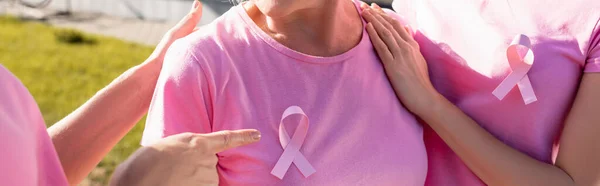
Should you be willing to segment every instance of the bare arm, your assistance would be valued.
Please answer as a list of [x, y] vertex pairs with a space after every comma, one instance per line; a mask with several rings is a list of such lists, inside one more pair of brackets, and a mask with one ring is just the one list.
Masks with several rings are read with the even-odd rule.
[[124, 137], [127, 133], [147, 111], [151, 98], [154, 86], [159, 69], [150, 65], [151, 63], [137, 66], [130, 69], [120, 76], [72, 113], [52, 126], [47, 131], [51, 137], [67, 177], [70, 184], [77, 184], [83, 180], [112, 148], [119, 141]]
[[433, 109], [429, 112], [422, 112], [418, 115], [433, 128], [436, 132], [480, 179], [489, 185], [520, 185], [561, 186], [578, 185], [583, 186], [600, 185], [600, 145], [600, 136], [596, 134], [600, 131], [600, 119], [595, 112], [600, 111], [600, 99], [596, 96], [600, 94], [600, 74], [585, 74], [578, 93], [571, 111], [567, 117], [560, 144], [560, 149], [555, 166], [539, 161], [508, 146], [494, 137], [446, 99], [441, 96], [436, 96], [432, 101]]
[[202, 7], [198, 1], [194, 1], [194, 8], [183, 20], [167, 33], [148, 60], [143, 63], [128, 70], [113, 81], [72, 113], [49, 128], [48, 132], [53, 142], [68, 180], [70, 184], [77, 184], [83, 180], [112, 148], [119, 141], [123, 138], [147, 111], [152, 97], [156, 81], [159, 75], [163, 59], [167, 49], [175, 40], [191, 33], [200, 19]]
[[600, 108], [600, 86], [600, 74], [584, 74], [577, 97], [566, 121], [564, 130], [562, 134], [560, 151], [555, 165], [545, 163], [537, 160], [510, 147], [497, 139], [440, 94], [434, 89], [428, 77], [426, 63], [419, 51], [419, 46], [399, 23], [386, 15], [377, 7], [371, 8], [366, 7], [363, 15], [369, 23], [367, 27], [373, 43], [384, 65], [386, 72], [395, 91], [406, 107], [426, 122], [479, 178], [489, 185], [506, 185], [513, 186], [518, 185], [561, 186], [578, 185], [583, 186], [600, 185], [600, 136], [596, 135], [600, 130], [600, 118], [596, 113]]

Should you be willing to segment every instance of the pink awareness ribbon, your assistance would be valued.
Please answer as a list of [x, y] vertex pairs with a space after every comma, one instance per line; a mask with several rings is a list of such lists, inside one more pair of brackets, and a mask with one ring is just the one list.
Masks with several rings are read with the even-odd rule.
[[530, 41], [528, 37], [524, 35], [520, 34], [515, 37], [510, 45], [507, 50], [507, 57], [512, 71], [496, 88], [492, 93], [500, 100], [501, 100], [509, 93], [511, 89], [517, 85], [519, 89], [524, 101], [526, 105], [537, 101], [537, 98], [534, 92], [530, 81], [527, 74], [531, 68], [533, 64], [534, 60], [534, 56], [533, 52], [530, 48]]
[[[299, 151], [306, 137], [308, 130], [309, 125], [309, 121], [307, 116], [301, 108], [297, 106], [289, 106], [284, 112], [280, 121], [279, 128], [279, 137], [280, 143], [284, 151], [275, 165], [270, 174], [282, 179], [293, 162], [296, 166], [305, 177], [307, 177], [316, 172], [316, 171], [304, 156]], [[285, 118], [289, 116], [296, 114], [303, 116], [294, 133], [291, 140], [285, 128], [283, 122]]]

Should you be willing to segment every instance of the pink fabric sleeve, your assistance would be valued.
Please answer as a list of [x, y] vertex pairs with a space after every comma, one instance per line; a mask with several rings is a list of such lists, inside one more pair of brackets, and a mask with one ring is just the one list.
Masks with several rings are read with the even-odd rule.
[[46, 130], [46, 126], [41, 113], [34, 99], [25, 86], [11, 73], [0, 64], [0, 146], [3, 150], [0, 154], [0, 185], [33, 185], [44, 186], [49, 185], [64, 186], [68, 185], [67, 180], [52, 142]]
[[179, 40], [174, 43], [169, 49], [165, 57], [164, 63], [155, 90], [148, 114], [145, 129], [142, 137], [141, 144], [146, 146], [156, 142], [158, 140], [171, 135], [187, 132], [202, 133], [207, 133], [212, 131], [212, 127], [210, 115], [212, 110], [208, 85], [205, 76], [198, 60], [191, 50], [192, 46], [185, 41]]
[[600, 17], [596, 24], [594, 31], [590, 40], [590, 46], [584, 72], [600, 72]]

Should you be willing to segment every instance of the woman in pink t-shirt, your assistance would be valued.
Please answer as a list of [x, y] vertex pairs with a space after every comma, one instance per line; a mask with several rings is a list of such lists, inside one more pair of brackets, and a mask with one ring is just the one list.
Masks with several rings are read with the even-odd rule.
[[594, 0], [556, 1], [534, 0], [509, 1], [467, 0], [395, 0], [393, 7], [413, 29], [406, 29], [377, 8], [366, 10], [363, 15], [370, 23], [367, 28], [397, 95], [407, 108], [422, 119], [427, 126], [424, 130], [424, 137], [429, 159], [426, 185], [474, 186], [479, 185], [524, 185], [557, 186], [578, 185], [583, 186], [600, 185], [600, 115], [600, 34], [600, 1]]
[[[161, 67], [164, 54], [173, 41], [192, 32], [201, 15], [200, 2], [195, 2], [194, 7], [188, 16], [167, 33], [152, 55], [145, 62], [130, 69], [98, 93], [74, 112], [48, 129], [46, 129], [41, 113], [32, 96], [16, 77], [0, 64], [0, 149], [0, 185], [13, 186], [57, 186], [76, 185], [83, 180], [119, 140], [127, 133], [146, 111]], [[166, 138], [155, 144], [138, 150], [116, 170], [112, 177], [111, 185], [179, 185], [212, 184], [218, 181], [218, 177], [210, 178], [205, 175], [216, 174], [216, 162], [215, 153], [231, 148], [256, 142], [260, 139], [260, 133], [255, 130], [239, 130], [206, 134], [185, 133]]]
[[262, 136], [259, 143], [229, 150], [218, 153], [217, 173], [220, 185], [392, 185], [421, 186], [425, 183], [427, 163], [421, 125], [399, 102], [386, 76], [382, 65], [365, 30], [365, 24], [360, 16], [360, 1], [354, 0], [250, 0], [233, 7], [212, 23], [201, 28], [196, 32], [175, 42], [166, 55], [164, 67], [157, 82], [155, 93], [148, 114], [142, 145], [152, 145], [159, 139], [184, 132], [205, 133], [246, 128], [258, 129]]

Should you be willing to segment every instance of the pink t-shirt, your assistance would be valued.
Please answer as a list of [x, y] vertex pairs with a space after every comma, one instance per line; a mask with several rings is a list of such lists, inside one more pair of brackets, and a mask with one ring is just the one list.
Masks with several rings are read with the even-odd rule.
[[[553, 1], [541, 0], [490, 1], [482, 0], [394, 0], [393, 7], [398, 13], [404, 16], [417, 32], [415, 36], [429, 65], [431, 79], [437, 90], [497, 138], [508, 145], [538, 160], [552, 164], [555, 145], [562, 131], [564, 122], [576, 94], [582, 75], [587, 72], [600, 72], [600, 0]], [[429, 169], [426, 185], [463, 186], [484, 185], [430, 128], [426, 127], [424, 131], [425, 143], [428, 151]], [[538, 100], [526, 106], [518, 88], [513, 88], [503, 100], [499, 100], [491, 93], [511, 71], [506, 55], [506, 51], [512, 40], [517, 34], [524, 34], [530, 38], [535, 59], [528, 76]]]
[[[205, 133], [223, 130], [253, 128], [261, 131], [263, 139], [258, 143], [219, 153], [218, 171], [221, 185], [424, 185], [427, 164], [422, 136], [422, 127], [415, 119], [399, 102], [387, 79], [379, 60], [365, 31], [359, 44], [343, 54], [332, 57], [319, 57], [306, 55], [287, 48], [264, 33], [249, 17], [243, 7], [238, 4], [211, 24], [187, 37], [175, 42], [167, 54], [149, 112], [142, 141], [142, 145], [147, 145], [167, 136], [185, 132]], [[269, 174], [283, 152], [278, 133], [279, 122], [285, 109], [295, 104], [303, 109], [310, 121], [307, 136], [299, 151], [317, 171], [306, 179], [293, 163], [282, 180]], [[290, 137], [294, 132], [297, 123], [291, 122], [285, 124]]]
[[35, 101], [23, 84], [0, 64], [0, 146], [1, 150], [0, 155], [0, 185], [29, 186], [64, 186], [68, 185], [65, 175], [52, 142], [46, 130], [43, 118]]

